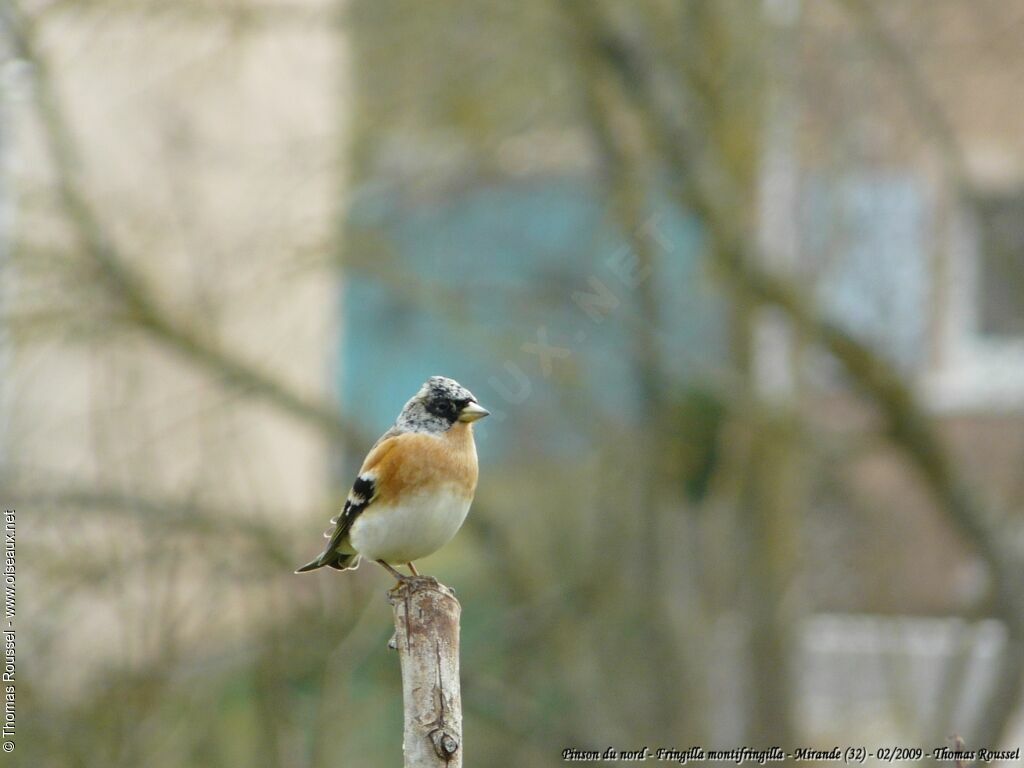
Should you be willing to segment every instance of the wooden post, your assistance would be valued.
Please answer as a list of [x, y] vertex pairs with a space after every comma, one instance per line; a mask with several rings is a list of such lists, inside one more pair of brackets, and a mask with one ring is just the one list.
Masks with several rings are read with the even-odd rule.
[[387, 594], [394, 613], [395, 635], [390, 645], [399, 652], [403, 685], [404, 719], [403, 751], [405, 768], [460, 768], [462, 764], [462, 715], [459, 670], [459, 637], [461, 606], [450, 589], [430, 577], [414, 577], [401, 582]]

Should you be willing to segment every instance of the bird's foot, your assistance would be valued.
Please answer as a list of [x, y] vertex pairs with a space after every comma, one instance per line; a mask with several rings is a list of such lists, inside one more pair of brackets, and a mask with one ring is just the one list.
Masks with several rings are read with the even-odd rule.
[[375, 561], [388, 571], [393, 576], [398, 580], [399, 584], [403, 583], [413, 578], [402, 573], [381, 558]]
[[378, 559], [376, 562], [386, 569], [389, 573], [397, 579], [397, 582], [392, 589], [397, 589], [403, 586], [428, 585], [436, 585], [436, 579], [430, 576], [421, 575], [410, 563], [408, 564], [413, 573], [412, 575], [407, 575], [398, 570], [384, 560]]

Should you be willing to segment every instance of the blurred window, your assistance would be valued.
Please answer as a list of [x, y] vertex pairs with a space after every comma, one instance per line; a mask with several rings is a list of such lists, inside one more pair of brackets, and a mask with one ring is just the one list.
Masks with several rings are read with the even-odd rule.
[[813, 270], [817, 293], [823, 311], [849, 332], [885, 353], [899, 367], [912, 371], [925, 363], [928, 322], [927, 301], [930, 283], [925, 235], [928, 211], [920, 185], [912, 173], [888, 170], [876, 172], [860, 171], [835, 177], [811, 177], [807, 182], [803, 199], [803, 248], [809, 268]]
[[949, 259], [945, 285], [940, 293], [946, 299], [939, 309], [937, 356], [925, 382], [931, 404], [940, 410], [981, 411], [998, 412], [1024, 409], [1024, 229], [1024, 185], [987, 190], [978, 195], [951, 218]]
[[1024, 336], [1024, 187], [1008, 193], [988, 194], [977, 199], [976, 208], [979, 241], [978, 286], [978, 332], [985, 336]]

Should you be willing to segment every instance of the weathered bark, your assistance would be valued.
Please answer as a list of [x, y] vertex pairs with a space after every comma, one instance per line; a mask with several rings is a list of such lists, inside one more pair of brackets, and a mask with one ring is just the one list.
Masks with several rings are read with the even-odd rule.
[[395, 631], [392, 645], [399, 653], [403, 683], [404, 721], [403, 747], [405, 768], [459, 768], [462, 764], [462, 715], [459, 670], [459, 634], [461, 607], [452, 590], [429, 577], [415, 577], [401, 582], [387, 594], [394, 611]]

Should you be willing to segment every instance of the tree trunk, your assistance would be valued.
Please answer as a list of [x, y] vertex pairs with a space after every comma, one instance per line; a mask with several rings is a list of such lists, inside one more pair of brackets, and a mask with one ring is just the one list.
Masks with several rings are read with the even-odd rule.
[[459, 671], [459, 626], [461, 607], [452, 590], [429, 577], [415, 577], [402, 582], [387, 594], [394, 611], [395, 631], [391, 646], [399, 652], [403, 684], [404, 720], [403, 752], [405, 768], [459, 768], [462, 764], [462, 716]]

